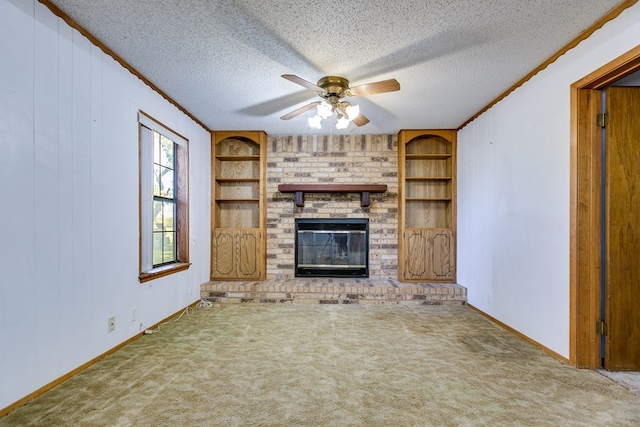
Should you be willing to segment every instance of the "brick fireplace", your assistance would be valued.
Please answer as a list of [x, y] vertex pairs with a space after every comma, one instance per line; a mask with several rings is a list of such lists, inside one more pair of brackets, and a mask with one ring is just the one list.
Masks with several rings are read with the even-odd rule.
[[[363, 218], [369, 220], [369, 277], [381, 279], [397, 279], [398, 184], [397, 139], [395, 135], [369, 135], [315, 136], [269, 136], [267, 154], [267, 279], [287, 279], [295, 277], [295, 219], [314, 218]], [[353, 193], [336, 194], [306, 193], [304, 207], [295, 207], [293, 194], [283, 194], [278, 191], [278, 184], [315, 184], [319, 183], [344, 184], [383, 184], [388, 186], [387, 193], [371, 194], [371, 204], [367, 207], [361, 207], [360, 195]]]
[[[395, 135], [350, 135], [346, 136], [267, 136], [267, 251], [267, 281], [211, 281], [201, 285], [201, 297], [217, 303], [238, 303], [359, 304], [466, 305], [466, 289], [456, 284], [440, 283], [402, 283], [398, 281], [398, 162], [397, 139]], [[314, 277], [295, 277], [295, 219], [320, 219], [368, 219], [369, 231], [369, 278]], [[318, 193], [308, 192], [302, 197], [304, 206], [296, 207], [296, 193], [281, 192], [277, 188], [282, 184], [319, 185], [335, 188], [342, 185], [356, 186], [387, 185], [386, 193], [371, 193], [368, 198], [358, 193]]]

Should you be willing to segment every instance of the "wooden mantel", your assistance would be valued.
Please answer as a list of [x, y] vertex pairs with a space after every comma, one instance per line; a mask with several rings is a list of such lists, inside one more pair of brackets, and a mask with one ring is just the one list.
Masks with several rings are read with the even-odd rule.
[[387, 191], [387, 185], [374, 185], [342, 184], [280, 184], [277, 189], [282, 193], [295, 193], [295, 198], [294, 202], [297, 207], [304, 207], [304, 197], [305, 193], [360, 193], [361, 197], [361, 207], [368, 207], [370, 204], [370, 193], [382, 193]]

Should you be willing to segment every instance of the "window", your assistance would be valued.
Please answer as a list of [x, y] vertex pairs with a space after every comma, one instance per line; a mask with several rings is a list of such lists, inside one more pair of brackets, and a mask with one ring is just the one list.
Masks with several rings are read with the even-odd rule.
[[152, 130], [153, 148], [153, 214], [152, 263], [154, 267], [176, 262], [176, 231], [175, 222], [177, 202], [175, 188], [175, 144], [172, 140], [157, 132]]
[[190, 265], [188, 259], [188, 143], [186, 139], [142, 112], [139, 112], [140, 182], [140, 272], [139, 277], [142, 282], [187, 269]]

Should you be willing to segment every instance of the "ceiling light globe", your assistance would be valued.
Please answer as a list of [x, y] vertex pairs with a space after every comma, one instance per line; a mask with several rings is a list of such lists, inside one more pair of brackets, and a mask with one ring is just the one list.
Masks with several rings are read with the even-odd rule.
[[326, 119], [331, 116], [333, 112], [330, 105], [325, 101], [322, 102], [322, 103], [317, 106], [318, 114], [318, 115], [324, 119]]
[[358, 117], [360, 113], [359, 106], [357, 105], [351, 105], [347, 107], [346, 107], [345, 111], [348, 117], [348, 120], [351, 121]]
[[321, 123], [322, 117], [318, 116], [320, 115], [316, 115], [313, 117], [308, 118], [308, 123], [311, 128], [317, 129], [321, 129]]
[[349, 124], [350, 122], [346, 117], [342, 116], [340, 116], [337, 121], [336, 128], [338, 129], [342, 129], [346, 128]]

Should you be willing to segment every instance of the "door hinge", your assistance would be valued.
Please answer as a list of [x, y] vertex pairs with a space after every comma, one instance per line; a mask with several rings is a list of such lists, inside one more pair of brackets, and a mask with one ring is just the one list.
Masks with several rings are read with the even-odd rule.
[[608, 113], [604, 113], [602, 114], [598, 114], [597, 117], [597, 124], [598, 126], [603, 128], [607, 126], [609, 122], [609, 115]]
[[596, 333], [600, 335], [604, 335], [607, 336], [609, 331], [608, 330], [608, 325], [605, 321], [601, 320], [596, 322]]

